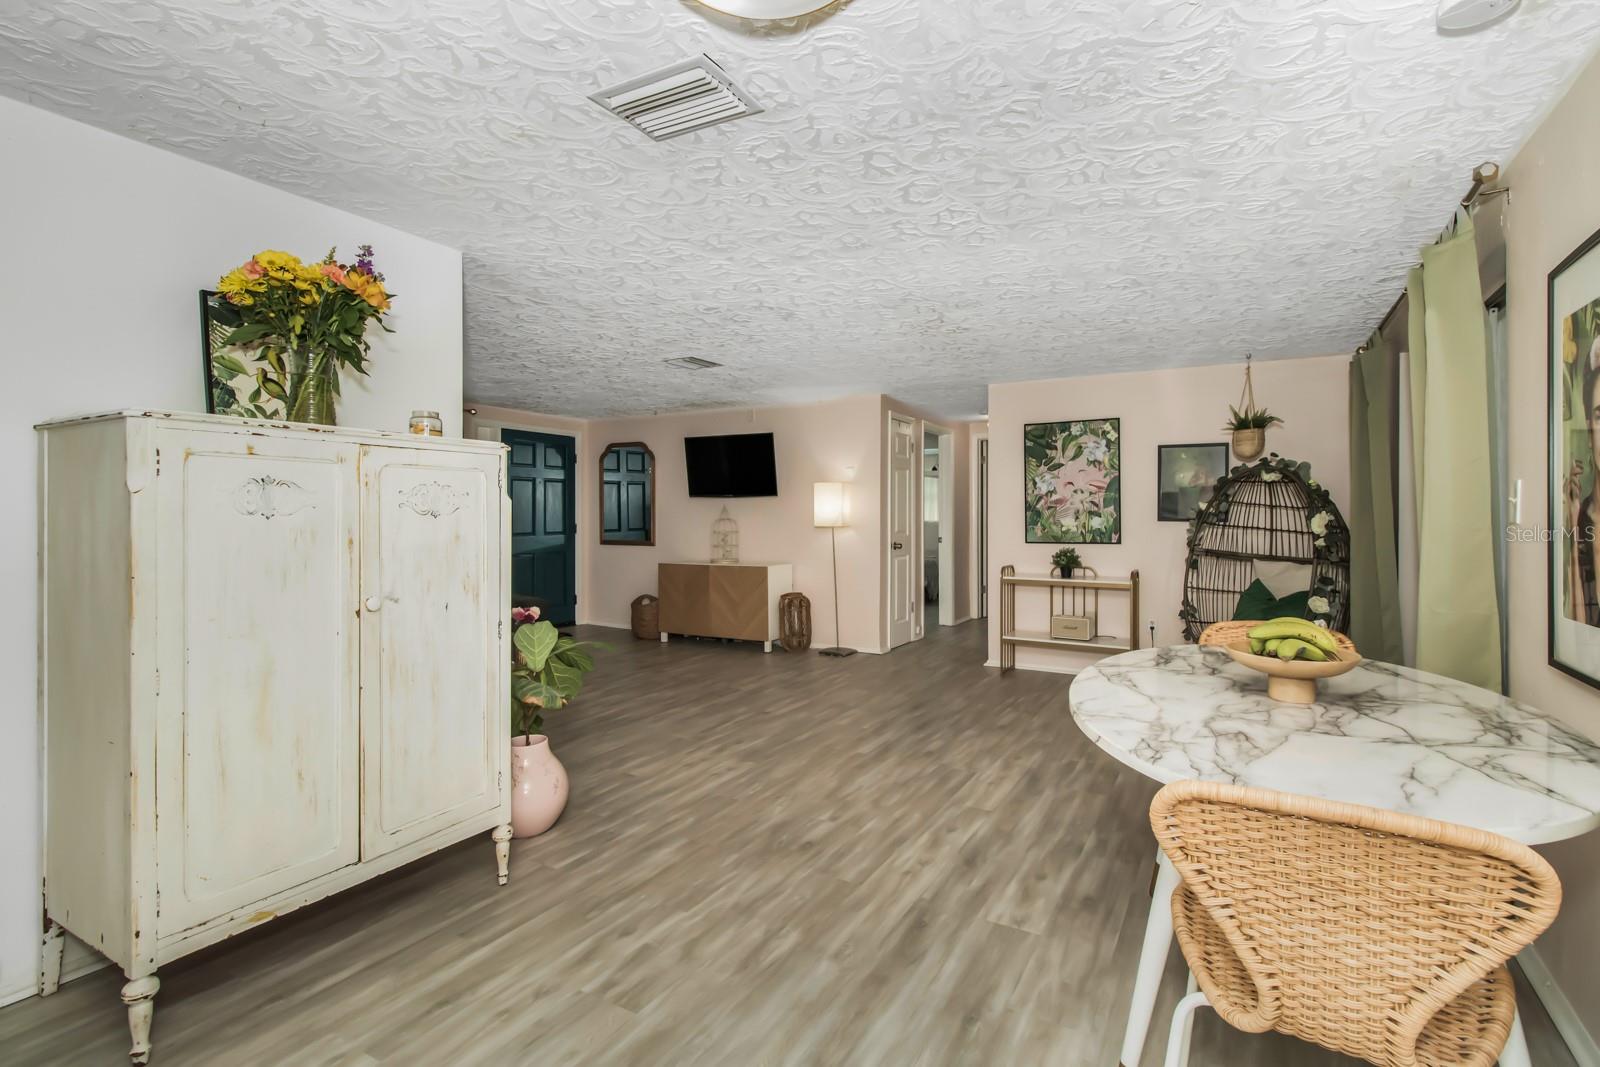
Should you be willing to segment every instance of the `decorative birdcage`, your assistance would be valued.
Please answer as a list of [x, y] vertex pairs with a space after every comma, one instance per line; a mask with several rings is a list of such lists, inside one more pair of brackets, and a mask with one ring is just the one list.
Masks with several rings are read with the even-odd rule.
[[1337, 631], [1347, 630], [1349, 617], [1349, 532], [1340, 512], [1325, 488], [1311, 478], [1309, 465], [1272, 454], [1254, 463], [1238, 465], [1216, 482], [1209, 500], [1202, 503], [1190, 525], [1181, 617], [1186, 639], [1193, 642], [1210, 623], [1232, 619], [1240, 596], [1256, 578], [1256, 563], [1267, 561], [1304, 564], [1310, 566], [1310, 616]]
[[713, 523], [711, 533], [711, 563], [737, 563], [739, 559], [739, 543], [738, 526], [724, 505], [719, 516]]

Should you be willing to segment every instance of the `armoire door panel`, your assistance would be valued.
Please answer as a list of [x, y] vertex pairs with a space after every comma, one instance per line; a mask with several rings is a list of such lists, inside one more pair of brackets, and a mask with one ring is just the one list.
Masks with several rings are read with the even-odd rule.
[[[158, 934], [180, 932], [359, 860], [358, 789], [357, 448], [325, 444], [173, 429], [157, 434], [158, 474], [154, 482], [160, 534], [157, 544], [157, 761]], [[93, 617], [83, 619], [85, 639], [93, 639]]]
[[493, 458], [442, 461], [424, 451], [376, 445], [362, 449], [362, 615], [363, 857], [380, 855], [498, 805], [504, 767], [497, 765], [502, 739], [495, 731], [509, 731], [508, 695], [494, 691], [500, 679], [496, 626], [508, 624], [494, 606], [500, 600], [498, 464]]

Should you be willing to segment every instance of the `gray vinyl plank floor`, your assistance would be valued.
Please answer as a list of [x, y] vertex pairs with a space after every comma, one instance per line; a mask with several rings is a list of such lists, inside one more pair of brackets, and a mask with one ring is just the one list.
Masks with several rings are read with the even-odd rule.
[[[155, 1012], [153, 1062], [168, 1067], [193, 1064], [772, 1065], [1115, 1065], [1144, 920], [1154, 851], [1145, 811], [1156, 786], [1098, 751], [1071, 724], [1064, 676], [985, 670], [982, 625], [968, 622], [886, 655], [831, 659], [707, 641], [639, 642], [623, 631], [578, 628], [610, 643], [577, 706], [553, 716], [548, 731], [573, 780], [569, 810], [546, 836], [513, 843], [510, 885], [497, 889], [490, 841], [468, 842], [164, 969]], [[0, 1064], [124, 1064], [127, 1036], [118, 975], [106, 969], [0, 1011]], [[1198, 1067], [1321, 1067], [1354, 1062], [1282, 1037], [1239, 1034], [1203, 1011], [1191, 1062]], [[1574, 1064], [1536, 1000], [1521, 996], [1536, 1065]], [[1181, 959], [1173, 953], [1142, 1067], [1160, 1063], [1170, 1011], [1184, 985]]]

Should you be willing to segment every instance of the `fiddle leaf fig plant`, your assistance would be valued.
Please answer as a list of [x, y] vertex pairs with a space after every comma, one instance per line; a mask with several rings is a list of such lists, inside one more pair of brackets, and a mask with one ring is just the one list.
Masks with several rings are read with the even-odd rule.
[[550, 622], [537, 619], [537, 609], [519, 610], [520, 615], [514, 616], [511, 710], [513, 736], [539, 734], [543, 726], [543, 712], [556, 710], [571, 702], [581, 691], [584, 675], [595, 667], [595, 661], [588, 648], [599, 647], [596, 643], [579, 641], [558, 631]]

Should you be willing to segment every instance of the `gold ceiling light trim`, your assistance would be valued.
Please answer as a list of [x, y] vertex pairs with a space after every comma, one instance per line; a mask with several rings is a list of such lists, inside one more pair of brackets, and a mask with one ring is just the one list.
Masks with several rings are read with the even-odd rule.
[[751, 21], [769, 21], [801, 17], [835, 5], [840, 0], [826, 0], [820, 3], [815, 0], [698, 0], [702, 5], [724, 14]]

